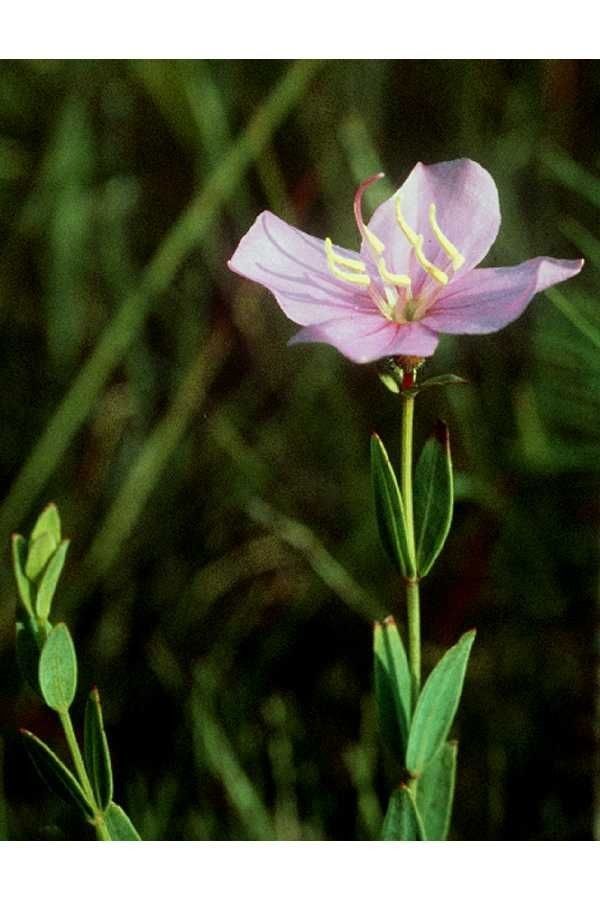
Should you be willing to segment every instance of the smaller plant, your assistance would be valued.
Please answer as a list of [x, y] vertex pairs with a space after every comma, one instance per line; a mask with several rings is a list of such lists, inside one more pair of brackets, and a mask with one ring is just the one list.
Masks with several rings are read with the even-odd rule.
[[62, 538], [60, 517], [56, 505], [50, 503], [39, 516], [28, 540], [18, 533], [12, 536], [12, 558], [19, 600], [17, 604], [16, 639], [17, 658], [24, 678], [46, 705], [58, 714], [72, 758], [74, 772], [38, 737], [23, 728], [21, 733], [30, 757], [43, 780], [64, 801], [78, 812], [95, 829], [98, 840], [141, 840], [124, 809], [113, 801], [113, 781], [110, 751], [104, 727], [99, 693], [96, 687], [91, 691], [85, 708], [83, 754], [78, 743], [70, 712], [77, 690], [77, 655], [66, 623], [50, 624], [50, 614], [59, 579], [65, 562], [70, 540]]

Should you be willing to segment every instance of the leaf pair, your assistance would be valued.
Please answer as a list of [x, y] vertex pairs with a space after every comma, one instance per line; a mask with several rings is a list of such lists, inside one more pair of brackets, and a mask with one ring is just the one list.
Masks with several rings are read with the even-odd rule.
[[21, 732], [30, 756], [39, 774], [51, 790], [89, 822], [93, 823], [97, 816], [101, 815], [111, 840], [140, 840], [139, 835], [123, 809], [112, 800], [113, 782], [110, 755], [102, 718], [99, 695], [94, 689], [87, 701], [84, 730], [84, 753], [85, 767], [93, 790], [96, 810], [90, 803], [82, 787], [70, 770], [46, 744], [26, 729]]
[[[458, 706], [475, 631], [468, 632], [444, 655], [430, 674], [411, 716], [411, 682], [408, 662], [401, 638], [393, 618], [389, 617], [382, 623], [377, 623], [374, 631], [375, 687], [382, 736], [395, 757], [407, 771], [410, 781], [396, 790], [392, 796], [384, 825], [383, 839], [443, 840], [448, 830], [453, 799], [457, 748], [455, 743], [446, 743]], [[390, 836], [401, 833], [416, 835], [402, 838]]]
[[444, 545], [450, 528], [453, 508], [453, 476], [448, 429], [444, 422], [440, 422], [432, 436], [426, 442], [416, 467], [414, 493], [415, 539], [415, 555], [409, 543], [405, 508], [395, 473], [381, 439], [374, 433], [371, 442], [371, 467], [376, 515], [382, 544], [391, 562], [406, 577], [423, 577], [428, 573]]
[[408, 661], [402, 640], [394, 619], [390, 616], [381, 623], [376, 623], [374, 630], [374, 662], [375, 690], [382, 736], [394, 756], [414, 775], [419, 775], [440, 750], [448, 735], [460, 701], [466, 669], [475, 634], [474, 630], [469, 631], [451, 648], [442, 657], [427, 679], [419, 697], [413, 714], [411, 716], [411, 679]]

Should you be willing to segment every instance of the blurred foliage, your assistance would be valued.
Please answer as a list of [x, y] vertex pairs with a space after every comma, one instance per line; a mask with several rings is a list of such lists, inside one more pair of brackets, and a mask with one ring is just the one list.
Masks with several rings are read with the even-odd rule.
[[[451, 427], [459, 493], [453, 531], [435, 572], [423, 585], [426, 665], [469, 627], [479, 633], [459, 719], [460, 757], [454, 839], [590, 839], [598, 816], [595, 800], [597, 518], [600, 421], [600, 312], [595, 287], [600, 271], [600, 145], [593, 124], [600, 110], [600, 65], [589, 61], [341, 61], [45, 61], [0, 63], [0, 343], [3, 362], [0, 537], [28, 528], [45, 501], [56, 500], [73, 543], [55, 615], [69, 620], [82, 659], [81, 688], [99, 684], [119, 779], [117, 791], [146, 839], [352, 839], [377, 837], [390, 777], [375, 730], [371, 677], [371, 617], [398, 609], [400, 586], [378, 546], [369, 486], [368, 437], [376, 428], [391, 449], [398, 440], [398, 401], [382, 387], [372, 367], [353, 366], [327, 347], [286, 348], [293, 329], [267, 293], [231, 275], [224, 263], [258, 212], [267, 207], [311, 232], [353, 246], [352, 197], [356, 181], [382, 168], [390, 177], [368, 197], [375, 205], [415, 164], [468, 155], [490, 169], [499, 184], [504, 222], [488, 262], [509, 265], [531, 255], [586, 256], [589, 265], [578, 279], [537, 299], [521, 319], [498, 335], [444, 339], [426, 374], [459, 373], [471, 384], [421, 395], [416, 406], [419, 443], [440, 415]], [[1, 765], [0, 836], [14, 840], [88, 836], [39, 782], [14, 734], [21, 725], [60, 745], [57, 726], [19, 680], [14, 659], [14, 591], [6, 552], [0, 574]]]

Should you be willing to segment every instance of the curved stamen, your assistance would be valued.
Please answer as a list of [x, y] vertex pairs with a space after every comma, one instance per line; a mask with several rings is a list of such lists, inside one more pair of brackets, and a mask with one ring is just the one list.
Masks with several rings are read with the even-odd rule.
[[389, 271], [386, 266], [385, 261], [382, 256], [379, 260], [377, 265], [378, 271], [383, 281], [389, 284], [406, 288], [410, 297], [411, 279], [408, 275], [398, 274]]
[[456, 271], [464, 264], [465, 258], [456, 247], [446, 236], [440, 228], [436, 218], [436, 207], [435, 203], [431, 203], [429, 209], [429, 219], [432, 230], [438, 242], [451, 261], [452, 268]]
[[[366, 271], [366, 266], [362, 261], [346, 258], [335, 252], [330, 238], [326, 238], [324, 242], [327, 262], [330, 272], [337, 278], [348, 283], [367, 286], [370, 284], [370, 278]], [[356, 271], [345, 271], [343, 267], [350, 269]]]
[[364, 222], [362, 214], [362, 197], [366, 189], [372, 184], [384, 177], [384, 173], [378, 173], [368, 178], [360, 184], [355, 194], [354, 205], [354, 214], [358, 229], [361, 235], [368, 243], [373, 251], [379, 256], [384, 252], [385, 246], [381, 240], [372, 232]]
[[428, 260], [423, 251], [423, 235], [416, 233], [408, 224], [404, 218], [401, 207], [401, 198], [398, 194], [396, 201], [396, 217], [398, 224], [409, 242], [414, 249], [417, 260], [426, 273], [443, 285], [448, 284], [448, 276], [441, 270]]

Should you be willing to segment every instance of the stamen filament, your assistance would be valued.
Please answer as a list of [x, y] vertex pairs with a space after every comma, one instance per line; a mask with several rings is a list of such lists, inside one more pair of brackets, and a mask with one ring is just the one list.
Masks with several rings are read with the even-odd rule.
[[401, 207], [401, 199], [399, 195], [396, 200], [396, 215], [397, 221], [401, 229], [414, 250], [417, 260], [426, 273], [443, 285], [448, 284], [448, 276], [441, 270], [428, 260], [423, 251], [423, 235], [416, 233], [408, 224], [404, 218]]
[[[362, 261], [352, 259], [348, 259], [335, 252], [330, 238], [326, 238], [324, 243], [327, 262], [330, 272], [337, 278], [348, 283], [368, 286], [370, 283], [370, 276], [365, 272], [366, 266]], [[344, 267], [355, 271], [345, 271]]]
[[411, 279], [408, 275], [398, 274], [389, 271], [386, 266], [384, 258], [380, 258], [378, 262], [378, 270], [383, 281], [396, 286], [401, 286], [407, 288], [410, 295]]
[[448, 282], [448, 275], [433, 264], [426, 258], [422, 249], [424, 237], [420, 234], [418, 244], [414, 246], [415, 254], [418, 261], [424, 270], [442, 285], [446, 285]]
[[452, 268], [456, 271], [464, 264], [465, 258], [456, 247], [446, 236], [440, 228], [436, 218], [436, 205], [431, 203], [429, 209], [429, 219], [432, 230], [438, 242], [451, 261]]

